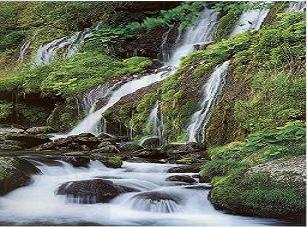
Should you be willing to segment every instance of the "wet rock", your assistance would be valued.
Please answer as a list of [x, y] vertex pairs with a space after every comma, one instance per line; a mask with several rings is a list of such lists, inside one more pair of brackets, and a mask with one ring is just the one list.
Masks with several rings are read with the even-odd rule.
[[91, 153], [97, 153], [95, 154], [106, 153], [120, 153], [120, 151], [116, 146], [112, 145], [105, 145], [107, 146], [103, 146], [99, 148], [91, 150]]
[[31, 180], [31, 175], [36, 174], [41, 172], [33, 165], [33, 164], [26, 160], [20, 158], [10, 157], [0, 157], [0, 195], [3, 195], [7, 193], [20, 187], [25, 186], [29, 184]]
[[100, 142], [99, 139], [92, 134], [90, 133], [83, 133], [75, 136], [71, 136], [67, 138], [70, 139], [76, 143], [78, 143], [80, 145], [85, 145], [92, 149], [96, 148]]
[[140, 142], [140, 146], [142, 146], [146, 148], [156, 148], [160, 147], [160, 140], [157, 136], [153, 136], [151, 137], [145, 138]]
[[145, 148], [141, 146], [137, 143], [133, 142], [126, 142], [128, 143], [124, 143], [120, 145], [120, 150], [125, 151], [135, 151], [142, 150]]
[[90, 161], [90, 158], [89, 157], [75, 156], [64, 156], [66, 157], [61, 157], [61, 160], [67, 162], [71, 164], [75, 167], [87, 167]]
[[33, 127], [26, 130], [26, 133], [33, 134], [44, 134], [57, 132], [51, 127], [47, 126], [42, 126], [40, 127]]
[[198, 173], [200, 171], [200, 167], [195, 165], [182, 165], [184, 166], [179, 166], [173, 167], [169, 169], [168, 170], [169, 173]]
[[123, 163], [121, 157], [119, 156], [113, 156], [103, 155], [98, 153], [94, 153], [89, 156], [91, 160], [97, 160], [103, 163], [106, 167], [113, 168], [119, 168], [121, 167]]
[[186, 183], [191, 184], [196, 183], [196, 180], [191, 177], [192, 176], [186, 175], [173, 175], [175, 176], [171, 176], [167, 178], [166, 177], [166, 181], [177, 181]]
[[92, 134], [88, 133], [84, 133], [78, 135], [70, 136], [66, 138], [61, 138], [51, 142], [43, 144], [36, 148], [36, 150], [83, 150], [85, 151], [97, 148], [97, 146], [102, 142]]
[[188, 189], [203, 190], [209, 190], [213, 187], [209, 184], [203, 184], [201, 185], [194, 185], [184, 186], [184, 188]]
[[107, 133], [101, 132], [103, 133], [101, 133], [96, 137], [101, 140], [101, 139], [105, 139], [114, 138], [116, 137], [112, 135]]
[[0, 141], [0, 150], [7, 151], [11, 151], [22, 150], [23, 148], [23, 143], [18, 141], [12, 140], [2, 140], [4, 141]]
[[171, 153], [178, 153], [183, 154], [203, 152], [205, 151], [205, 148], [203, 144], [194, 142], [188, 142], [190, 143], [176, 144], [169, 144], [164, 147], [164, 149], [169, 151]]
[[12, 134], [7, 134], [5, 137], [6, 140], [12, 140], [20, 142], [20, 146], [22, 146], [22, 148], [31, 148], [42, 144], [47, 143], [51, 141], [48, 137], [49, 136], [38, 134], [39, 135], [34, 135], [27, 133], [10, 133]]
[[136, 157], [148, 159], [157, 159], [155, 160], [167, 159], [169, 156], [167, 152], [163, 150], [157, 149], [153, 149], [149, 150], [145, 150], [137, 153], [135, 152], [134, 154]]
[[137, 190], [132, 188], [115, 184], [111, 180], [97, 179], [93, 179], [91, 180], [71, 181], [63, 184], [57, 189], [56, 194], [59, 195], [65, 195], [69, 198], [73, 198], [77, 200], [81, 204], [104, 203], [108, 202], [117, 196], [124, 193], [131, 192], [136, 192]]

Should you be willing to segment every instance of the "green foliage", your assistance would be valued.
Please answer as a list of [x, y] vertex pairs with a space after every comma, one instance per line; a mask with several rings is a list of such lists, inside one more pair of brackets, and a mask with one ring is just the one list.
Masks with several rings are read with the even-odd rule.
[[187, 25], [192, 23], [199, 15], [200, 11], [203, 9], [204, 5], [202, 2], [186, 2], [172, 9], [166, 10], [161, 10], [160, 15], [156, 17], [149, 17], [145, 18], [142, 22], [133, 22], [119, 26], [105, 26], [96, 33], [94, 37], [94, 42], [98, 40], [104, 44], [111, 45], [115, 45], [120, 46], [126, 39], [138, 36], [144, 32], [150, 31], [158, 27], [165, 26], [170, 26], [176, 22], [180, 22], [182, 28], [186, 27]]
[[263, 130], [252, 134], [248, 136], [245, 146], [241, 150], [242, 155], [247, 156], [244, 161], [251, 163], [257, 163], [271, 160], [288, 156], [295, 156], [300, 155], [305, 153], [306, 145], [306, 141], [305, 137], [306, 131], [305, 125], [300, 121], [296, 121], [285, 124], [285, 126], [270, 130]]
[[24, 123], [25, 124], [29, 126], [38, 125], [45, 125], [46, 123], [46, 119], [48, 118], [49, 114], [49, 112], [45, 110], [45, 109], [41, 107], [31, 106], [24, 104], [17, 104], [15, 108], [16, 108], [17, 119], [22, 120]]
[[233, 169], [240, 168], [246, 166], [245, 164], [235, 160], [227, 160], [220, 159], [216, 160], [212, 160], [205, 163], [200, 172], [200, 176], [202, 177], [204, 181], [209, 182], [214, 178], [212, 177], [222, 176], [226, 175]]
[[151, 66], [151, 62], [149, 59], [141, 57], [135, 57], [122, 61], [118, 60], [106, 55], [98, 53], [78, 53], [75, 57], [68, 59], [55, 62], [49, 65], [44, 65], [33, 69], [27, 70], [19, 74], [0, 80], [0, 89], [7, 89], [11, 86], [23, 86], [26, 91], [32, 91], [39, 90], [45, 92], [52, 92], [67, 97], [72, 97], [75, 95], [83, 93], [88, 89], [94, 86], [116, 78], [122, 75], [131, 74], [142, 71]]
[[289, 187], [282, 186], [278, 184], [272, 183], [272, 180], [268, 174], [260, 172], [261, 173], [246, 174], [244, 169], [240, 169], [231, 172], [225, 177], [221, 178], [214, 183], [214, 187], [211, 193], [211, 201], [216, 205], [225, 209], [229, 209], [240, 214], [253, 215], [259, 215], [268, 217], [293, 218], [304, 214], [305, 202], [304, 195]]
[[253, 89], [253, 93], [250, 99], [239, 101], [235, 104], [235, 115], [237, 122], [240, 122], [240, 127], [252, 132], [265, 128], [272, 128], [283, 125], [283, 124], [291, 119], [304, 118], [303, 114], [305, 109], [305, 80], [303, 77], [299, 78], [291, 78], [283, 73], [279, 73], [276, 75], [268, 75], [263, 73], [259, 73], [253, 76], [251, 84]]
[[4, 121], [8, 119], [7, 118], [12, 114], [13, 109], [13, 105], [10, 103], [5, 102], [1, 101], [0, 104], [0, 121]]
[[242, 160], [242, 156], [240, 153], [245, 144], [246, 143], [240, 142], [233, 142], [229, 144], [223, 146], [217, 147], [210, 149], [209, 153], [212, 160], [217, 160], [221, 159], [230, 160]]

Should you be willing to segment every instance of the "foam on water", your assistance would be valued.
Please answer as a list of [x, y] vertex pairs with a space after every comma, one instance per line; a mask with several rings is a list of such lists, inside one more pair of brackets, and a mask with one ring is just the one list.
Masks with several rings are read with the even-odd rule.
[[[209, 191], [196, 189], [188, 189], [183, 186], [176, 186], [165, 180], [172, 173], [167, 173], [167, 169], [175, 165], [165, 164], [137, 163], [124, 162], [123, 168], [119, 169], [114, 169], [108, 168], [98, 161], [92, 161], [88, 168], [76, 168], [65, 162], [61, 162], [59, 166], [48, 166], [37, 162], [37, 166], [41, 170], [42, 174], [32, 176], [32, 183], [28, 186], [20, 188], [0, 198], [0, 217], [1, 223], [8, 224], [64, 224], [68, 225], [75, 224], [126, 225], [212, 225], [218, 226], [227, 224], [228, 225], [269, 225], [278, 223], [274, 220], [235, 216], [216, 211], [210, 203], [207, 198]], [[68, 181], [84, 180], [97, 178], [98, 177], [105, 177], [116, 184], [129, 186], [140, 190], [140, 192], [126, 193], [114, 198], [110, 203], [90, 204], [79, 204], [77, 199], [68, 198], [64, 196], [58, 196], [54, 193], [60, 185]], [[144, 199], [144, 193], [160, 193], [171, 198], [176, 198], [176, 200], [169, 199], [155, 200]]]

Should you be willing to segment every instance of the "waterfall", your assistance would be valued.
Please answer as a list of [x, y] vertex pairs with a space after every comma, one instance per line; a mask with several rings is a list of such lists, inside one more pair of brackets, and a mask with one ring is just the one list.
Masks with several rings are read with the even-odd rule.
[[203, 96], [200, 104], [200, 108], [192, 116], [190, 122], [187, 128], [188, 135], [189, 139], [189, 142], [199, 142], [204, 139], [201, 132], [208, 122], [210, 118], [212, 108], [217, 99], [217, 98], [220, 93], [225, 82], [225, 78], [230, 61], [227, 61], [222, 64], [216, 67], [211, 75], [209, 79], [205, 84], [202, 89], [203, 93]]
[[147, 121], [147, 128], [151, 129], [150, 130], [151, 135], [159, 136], [157, 137], [159, 138], [161, 145], [163, 142], [163, 118], [160, 109], [159, 101], [157, 101], [154, 106], [150, 113], [149, 117]]
[[[77, 51], [84, 43], [85, 39], [90, 38], [96, 30], [100, 27], [100, 23], [98, 23], [96, 27], [92, 29], [88, 28], [86, 28], [82, 31], [75, 33], [74, 35], [61, 38], [55, 40], [49, 43], [44, 45], [38, 49], [33, 65], [36, 66], [47, 64], [54, 60], [58, 57], [62, 57], [67, 58], [72, 57]], [[62, 52], [61, 54], [58, 52]]]
[[19, 52], [19, 56], [17, 60], [17, 61], [21, 63], [22, 62], [23, 62], [25, 55], [29, 48], [32, 42], [34, 41], [35, 37], [34, 35], [33, 37], [32, 37], [24, 42], [20, 48]]
[[219, 13], [209, 9], [205, 8], [200, 19], [196, 24], [189, 27], [185, 31], [183, 36], [179, 42], [175, 49], [171, 55], [169, 62], [170, 65], [175, 66], [179, 66], [181, 58], [185, 56], [194, 51], [196, 45], [203, 45], [213, 41], [216, 28], [218, 15]]
[[289, 6], [285, 11], [286, 13], [293, 12], [303, 12], [306, 8], [306, 2], [304, 1], [298, 1], [296, 2], [291, 2], [290, 1]]
[[[208, 42], [212, 41], [216, 26], [218, 13], [212, 10], [205, 8], [202, 15], [196, 24], [191, 26], [187, 28], [183, 35], [183, 39], [177, 44], [175, 50], [172, 54], [168, 64], [172, 67], [162, 67], [155, 73], [138, 78], [125, 83], [117, 88], [112, 90], [110, 96], [107, 103], [103, 107], [96, 111], [91, 112], [74, 128], [67, 134], [63, 135], [55, 135], [53, 139], [64, 137], [71, 135], [76, 135], [82, 133], [88, 132], [89, 133], [98, 134], [97, 127], [102, 118], [102, 114], [107, 110], [117, 103], [121, 98], [133, 93], [142, 88], [150, 85], [156, 82], [162, 81], [175, 71], [175, 69], [179, 64], [181, 58], [185, 56], [194, 51], [194, 45]], [[90, 105], [92, 110], [95, 103], [91, 101]], [[98, 96], [93, 98], [97, 100]], [[180, 35], [181, 38], [181, 32]]]
[[167, 62], [168, 61], [170, 57], [169, 51], [168, 47], [166, 50], [165, 46], [167, 45], [168, 36], [171, 30], [173, 29], [174, 25], [170, 26], [168, 30], [164, 33], [162, 37], [162, 41], [160, 49], [161, 49], [162, 60], [163, 62]]
[[115, 104], [123, 97], [133, 93], [142, 88], [163, 80], [174, 71], [169, 69], [160, 72], [147, 75], [140, 78], [134, 79], [124, 84], [118, 88], [113, 91], [112, 92], [108, 101], [103, 107], [98, 110], [89, 113], [72, 131], [65, 135], [56, 135], [55, 138], [66, 137], [64, 136], [75, 135], [86, 132], [90, 133], [97, 134], [97, 129], [96, 131], [97, 126], [102, 118], [102, 114], [111, 107]]
[[252, 30], [259, 30], [261, 26], [262, 23], [266, 17], [270, 10], [266, 8], [262, 8], [264, 9], [258, 9], [252, 10], [242, 13], [237, 23], [237, 24], [231, 33], [230, 36], [231, 37], [244, 32]]

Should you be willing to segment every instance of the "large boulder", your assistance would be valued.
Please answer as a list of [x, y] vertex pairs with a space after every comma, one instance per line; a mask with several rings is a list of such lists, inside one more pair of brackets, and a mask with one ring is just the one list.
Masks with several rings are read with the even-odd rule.
[[247, 169], [238, 169], [231, 174], [221, 178], [213, 182], [213, 189], [211, 190], [210, 199], [213, 205], [217, 208], [223, 209], [235, 213], [243, 215], [267, 217], [285, 219], [290, 219], [300, 224], [305, 223], [306, 211], [306, 202], [305, 198], [306, 182], [306, 155], [296, 157], [292, 157], [287, 159], [283, 158], [271, 161]]
[[51, 141], [49, 137], [46, 135], [39, 134], [35, 135], [34, 135], [27, 133], [9, 133], [11, 134], [7, 134], [5, 137], [6, 140], [16, 141], [20, 142], [20, 146], [22, 146], [22, 148], [31, 148], [42, 144], [47, 143]]
[[3, 195], [7, 193], [20, 187], [28, 185], [31, 181], [31, 175], [36, 174], [41, 172], [32, 164], [26, 160], [20, 158], [10, 157], [0, 157], [0, 195]]
[[145, 148], [143, 147], [137, 143], [135, 142], [125, 142], [127, 143], [122, 143], [120, 146], [120, 150], [125, 151], [123, 152], [134, 151], [142, 150]]
[[42, 134], [53, 133], [57, 132], [51, 127], [47, 126], [43, 126], [39, 127], [33, 127], [26, 130], [26, 133], [35, 134]]
[[72, 202], [78, 201], [78, 203], [85, 204], [102, 203], [106, 203], [108, 202], [117, 196], [124, 193], [131, 192], [135, 192], [139, 190], [128, 187], [115, 184], [111, 180], [97, 179], [93, 179], [91, 180], [71, 181], [63, 184], [57, 189], [56, 194], [59, 195], [64, 195], [68, 197], [68, 198], [72, 198]]
[[182, 182], [190, 184], [196, 183], [196, 180], [190, 176], [188, 175], [173, 175], [175, 176], [171, 176], [167, 178], [166, 177], [166, 181], [175, 181]]
[[57, 139], [51, 142], [40, 145], [42, 146], [37, 147], [37, 150], [83, 150], [85, 151], [97, 148], [97, 147], [101, 142], [99, 139], [92, 134], [88, 133], [82, 133], [82, 134], [66, 137], [68, 138], [63, 138]]
[[160, 139], [158, 138], [160, 137], [154, 136], [150, 136], [152, 137], [147, 137], [143, 139], [140, 143], [140, 146], [147, 148], [156, 148], [160, 147], [161, 143]]
[[154, 159], [156, 160], [165, 159], [169, 157], [168, 153], [166, 151], [158, 149], [148, 149], [138, 152], [134, 152], [134, 155], [137, 157], [147, 159]]
[[61, 160], [69, 163], [75, 167], [87, 167], [90, 162], [90, 158], [89, 157], [79, 156], [65, 156], [61, 157]]
[[88, 157], [93, 160], [97, 160], [103, 163], [106, 167], [113, 168], [119, 168], [121, 167], [123, 163], [121, 157], [116, 155], [105, 155], [97, 153], [93, 153]]
[[179, 166], [173, 167], [169, 169], [168, 170], [169, 173], [198, 173], [200, 171], [200, 167], [197, 165], [181, 165], [183, 166]]

